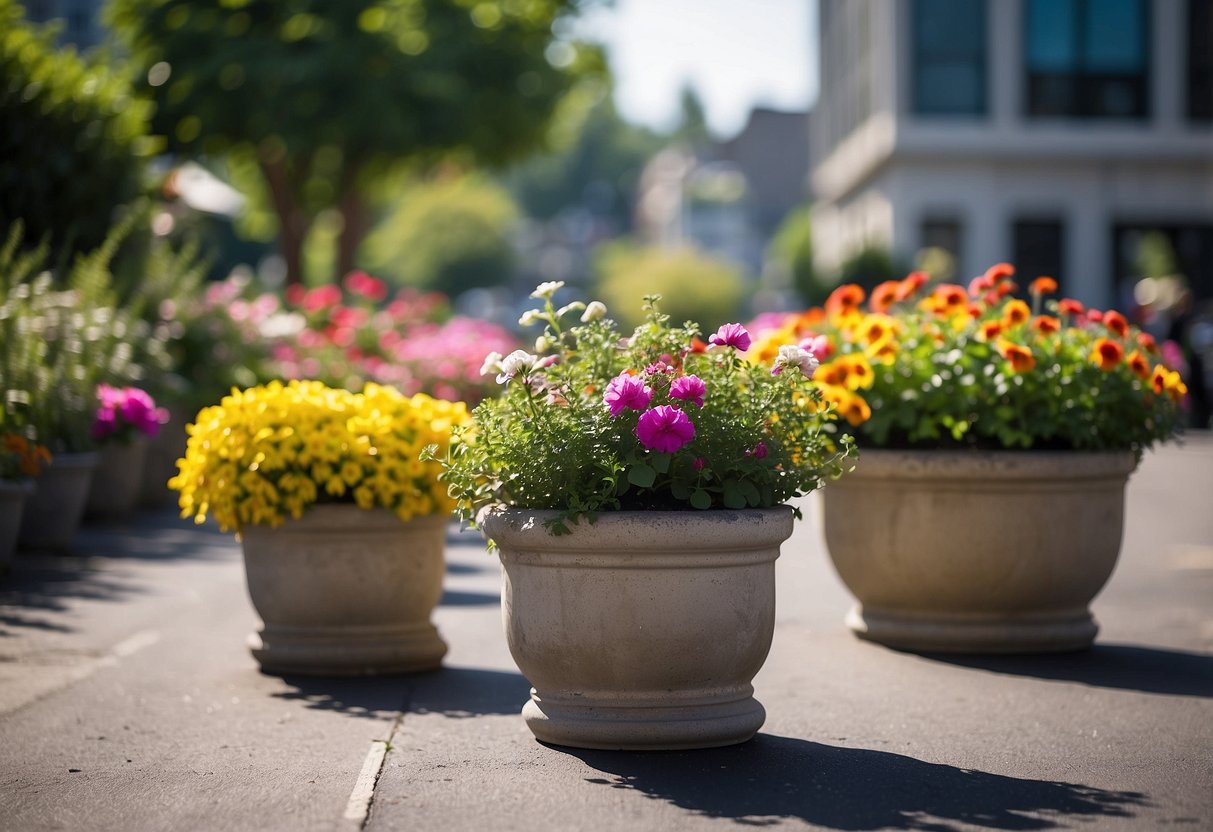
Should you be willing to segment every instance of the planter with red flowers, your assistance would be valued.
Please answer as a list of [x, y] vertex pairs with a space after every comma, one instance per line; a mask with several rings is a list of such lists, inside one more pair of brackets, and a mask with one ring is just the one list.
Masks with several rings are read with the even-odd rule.
[[825, 540], [837, 572], [858, 600], [846, 623], [862, 638], [909, 650], [971, 653], [1068, 651], [1090, 646], [1098, 630], [1088, 606], [1113, 572], [1122, 537], [1125, 483], [1145, 450], [1178, 431], [1185, 387], [1178, 374], [1163, 363], [1151, 338], [1114, 311], [1094, 311], [1071, 299], [1046, 300], [1058, 287], [1050, 277], [1033, 280], [1026, 300], [1014, 296], [1013, 268], [1000, 263], [966, 286], [930, 285], [921, 273], [877, 286], [869, 297], [857, 286], [839, 287], [822, 308], [792, 315], [759, 340], [758, 356], [787, 342], [800, 343], [822, 361], [815, 378], [850, 423], [861, 455], [855, 470], [824, 493]]

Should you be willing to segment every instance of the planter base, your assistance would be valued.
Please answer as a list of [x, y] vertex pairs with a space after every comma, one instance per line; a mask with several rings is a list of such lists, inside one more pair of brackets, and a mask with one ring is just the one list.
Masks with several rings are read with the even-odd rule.
[[921, 652], [962, 653], [1039, 653], [1079, 651], [1091, 647], [1099, 627], [1088, 610], [1084, 608], [1045, 614], [908, 615], [890, 611], [871, 609], [857, 603], [847, 615], [846, 624], [860, 638], [898, 649]]
[[359, 676], [417, 672], [438, 669], [448, 648], [432, 624], [416, 624], [397, 627], [360, 627], [303, 629], [265, 628], [249, 636], [248, 643], [253, 655], [266, 673], [324, 676]]
[[680, 705], [658, 705], [618, 705], [618, 700], [559, 702], [542, 699], [533, 688], [531, 698], [523, 707], [522, 714], [528, 726], [538, 740], [551, 744], [600, 750], [678, 750], [719, 747], [742, 743], [751, 739], [765, 721], [765, 709], [752, 695], [752, 690], [740, 698]]

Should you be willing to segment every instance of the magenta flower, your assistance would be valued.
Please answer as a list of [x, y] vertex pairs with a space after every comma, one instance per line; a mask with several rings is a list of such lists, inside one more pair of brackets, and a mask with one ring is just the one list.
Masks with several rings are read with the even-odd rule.
[[694, 374], [676, 378], [672, 383], [669, 392], [670, 398], [692, 401], [699, 407], [703, 407], [706, 391], [706, 384]]
[[723, 324], [708, 340], [712, 345], [733, 347], [740, 351], [747, 351], [751, 344], [751, 338], [745, 327], [738, 323]]
[[644, 410], [648, 405], [652, 396], [651, 388], [645, 386], [642, 379], [623, 372], [610, 381], [603, 397], [604, 403], [608, 406], [613, 417], [619, 416], [625, 409]]
[[768, 449], [764, 442], [759, 441], [753, 449], [747, 450], [745, 452], [745, 457], [753, 457], [759, 459], [765, 458], [768, 454]]
[[671, 453], [678, 451], [694, 439], [695, 433], [694, 425], [686, 415], [675, 406], [663, 405], [647, 411], [640, 416], [636, 430], [637, 437], [647, 449]]

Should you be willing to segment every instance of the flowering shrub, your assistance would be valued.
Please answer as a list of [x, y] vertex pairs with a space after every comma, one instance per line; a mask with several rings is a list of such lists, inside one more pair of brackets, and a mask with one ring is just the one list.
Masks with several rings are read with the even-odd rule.
[[950, 284], [928, 287], [921, 272], [876, 286], [869, 297], [856, 285], [837, 288], [822, 307], [790, 315], [760, 337], [753, 354], [761, 362], [790, 340], [813, 354], [821, 362], [813, 377], [854, 430], [861, 447], [950, 447], [1142, 450], [1175, 434], [1179, 423], [1179, 403], [1187, 390], [1178, 374], [1161, 362], [1153, 338], [1130, 325], [1120, 312], [1088, 309], [1074, 299], [1046, 300], [1058, 287], [1053, 279], [1040, 276], [1029, 285], [1030, 303], [1014, 296], [1013, 267], [999, 263], [964, 287]]
[[97, 389], [98, 407], [91, 431], [92, 437], [99, 442], [114, 441], [129, 443], [138, 433], [151, 437], [158, 433], [161, 425], [168, 421], [169, 416], [165, 409], [156, 407], [154, 400], [146, 391], [133, 387], [117, 388], [102, 383]]
[[406, 520], [416, 516], [450, 512], [454, 504], [437, 481], [439, 465], [418, 459], [421, 449], [432, 444], [445, 449], [452, 429], [467, 420], [466, 406], [417, 394], [408, 398], [392, 388], [369, 384], [359, 393], [330, 388], [317, 381], [273, 382], [226, 396], [219, 405], [203, 409], [189, 429], [186, 457], [178, 462], [179, 473], [168, 484], [180, 493], [181, 514], [201, 524], [210, 513], [223, 530], [240, 530], [245, 524], [280, 525], [289, 517], [297, 519], [315, 502], [351, 502], [365, 509], [382, 506]]
[[36, 476], [41, 472], [42, 466], [50, 462], [52, 458], [47, 447], [29, 441], [26, 437], [16, 433], [5, 433], [0, 438], [0, 479], [11, 480]]
[[[473, 519], [478, 508], [493, 503], [562, 512], [550, 530], [567, 532], [567, 523], [603, 510], [640, 510], [769, 507], [809, 492], [840, 472], [851, 441], [834, 433], [834, 413], [807, 377], [817, 364], [809, 353], [792, 344], [761, 367], [743, 357], [751, 338], [740, 324], [724, 325], [704, 343], [693, 324], [672, 328], [652, 297], [646, 299], [647, 321], [624, 339], [600, 302], [570, 304], [555, 310], [551, 298], [561, 283], [546, 283], [533, 294], [543, 305], [523, 315], [522, 324], [543, 323], [534, 354], [518, 350], [506, 356], [490, 353], [482, 370], [506, 387], [501, 398], [484, 400], [474, 411], [475, 429], [456, 429], [444, 473], [464, 519]], [[580, 311], [580, 323], [565, 320]]]

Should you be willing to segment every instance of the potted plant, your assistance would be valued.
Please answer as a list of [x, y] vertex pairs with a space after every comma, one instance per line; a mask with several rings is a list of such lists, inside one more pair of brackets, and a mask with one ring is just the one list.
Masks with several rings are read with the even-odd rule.
[[[30, 441], [26, 436], [15, 432], [6, 432], [0, 436], [0, 576], [7, 572], [15, 549], [25, 502], [33, 488], [31, 479], [39, 474], [43, 466], [52, 460], [46, 447]], [[6, 420], [0, 418], [0, 425]]]
[[1065, 651], [1090, 646], [1098, 630], [1088, 606], [1113, 571], [1122, 536], [1125, 483], [1146, 448], [1176, 433], [1185, 387], [1178, 374], [1160, 362], [1154, 341], [1117, 312], [1089, 309], [1073, 299], [1046, 300], [1058, 287], [1051, 277], [1032, 280], [1026, 299], [1015, 296], [1012, 266], [999, 263], [965, 287], [947, 284], [930, 287], [922, 273], [877, 285], [869, 297], [856, 285], [839, 286], [821, 308], [790, 316], [759, 345], [759, 354], [792, 339], [822, 360], [814, 378], [851, 424], [861, 455], [855, 472], [823, 496], [824, 526], [829, 553], [841, 578], [858, 600], [847, 621], [858, 636], [899, 648], [928, 651], [1001, 652]]
[[251, 652], [266, 672], [324, 675], [356, 675], [424, 670], [439, 666], [447, 648], [429, 618], [442, 593], [444, 533], [453, 502], [437, 482], [439, 464], [419, 460], [420, 449], [435, 444], [445, 449], [452, 428], [466, 420], [466, 406], [418, 394], [408, 398], [392, 388], [369, 384], [358, 394], [311, 381], [274, 382], [227, 395], [219, 405], [203, 409], [189, 428], [186, 454], [169, 486], [180, 492], [182, 515], [203, 522], [208, 515], [241, 538], [249, 593], [264, 627], [250, 638]]
[[134, 387], [117, 388], [107, 384], [100, 384], [96, 392], [98, 404], [90, 434], [99, 447], [99, 462], [93, 477], [85, 513], [97, 516], [118, 517], [128, 514], [136, 508], [142, 496], [143, 479], [149, 438], [156, 436], [168, 417], [167, 411], [157, 407], [151, 396], [144, 390]]
[[473, 519], [498, 549], [503, 568], [503, 613], [509, 650], [534, 689], [522, 713], [537, 739], [589, 748], [669, 749], [726, 745], [748, 740], [765, 720], [750, 683], [766, 658], [774, 625], [774, 562], [798, 512], [785, 503], [840, 474], [850, 440], [833, 432], [833, 414], [808, 379], [816, 365], [812, 355], [791, 344], [765, 367], [744, 359], [750, 336], [740, 324], [725, 325], [703, 343], [693, 323], [672, 327], [654, 297], [646, 298], [647, 321], [624, 338], [599, 301], [554, 307], [552, 297], [563, 284], [554, 281], [536, 289], [539, 307], [524, 314], [521, 323], [543, 325], [533, 353], [490, 354], [483, 369], [505, 387], [500, 398], [484, 400], [473, 412], [475, 428], [455, 430], [445, 475], [464, 519]]

